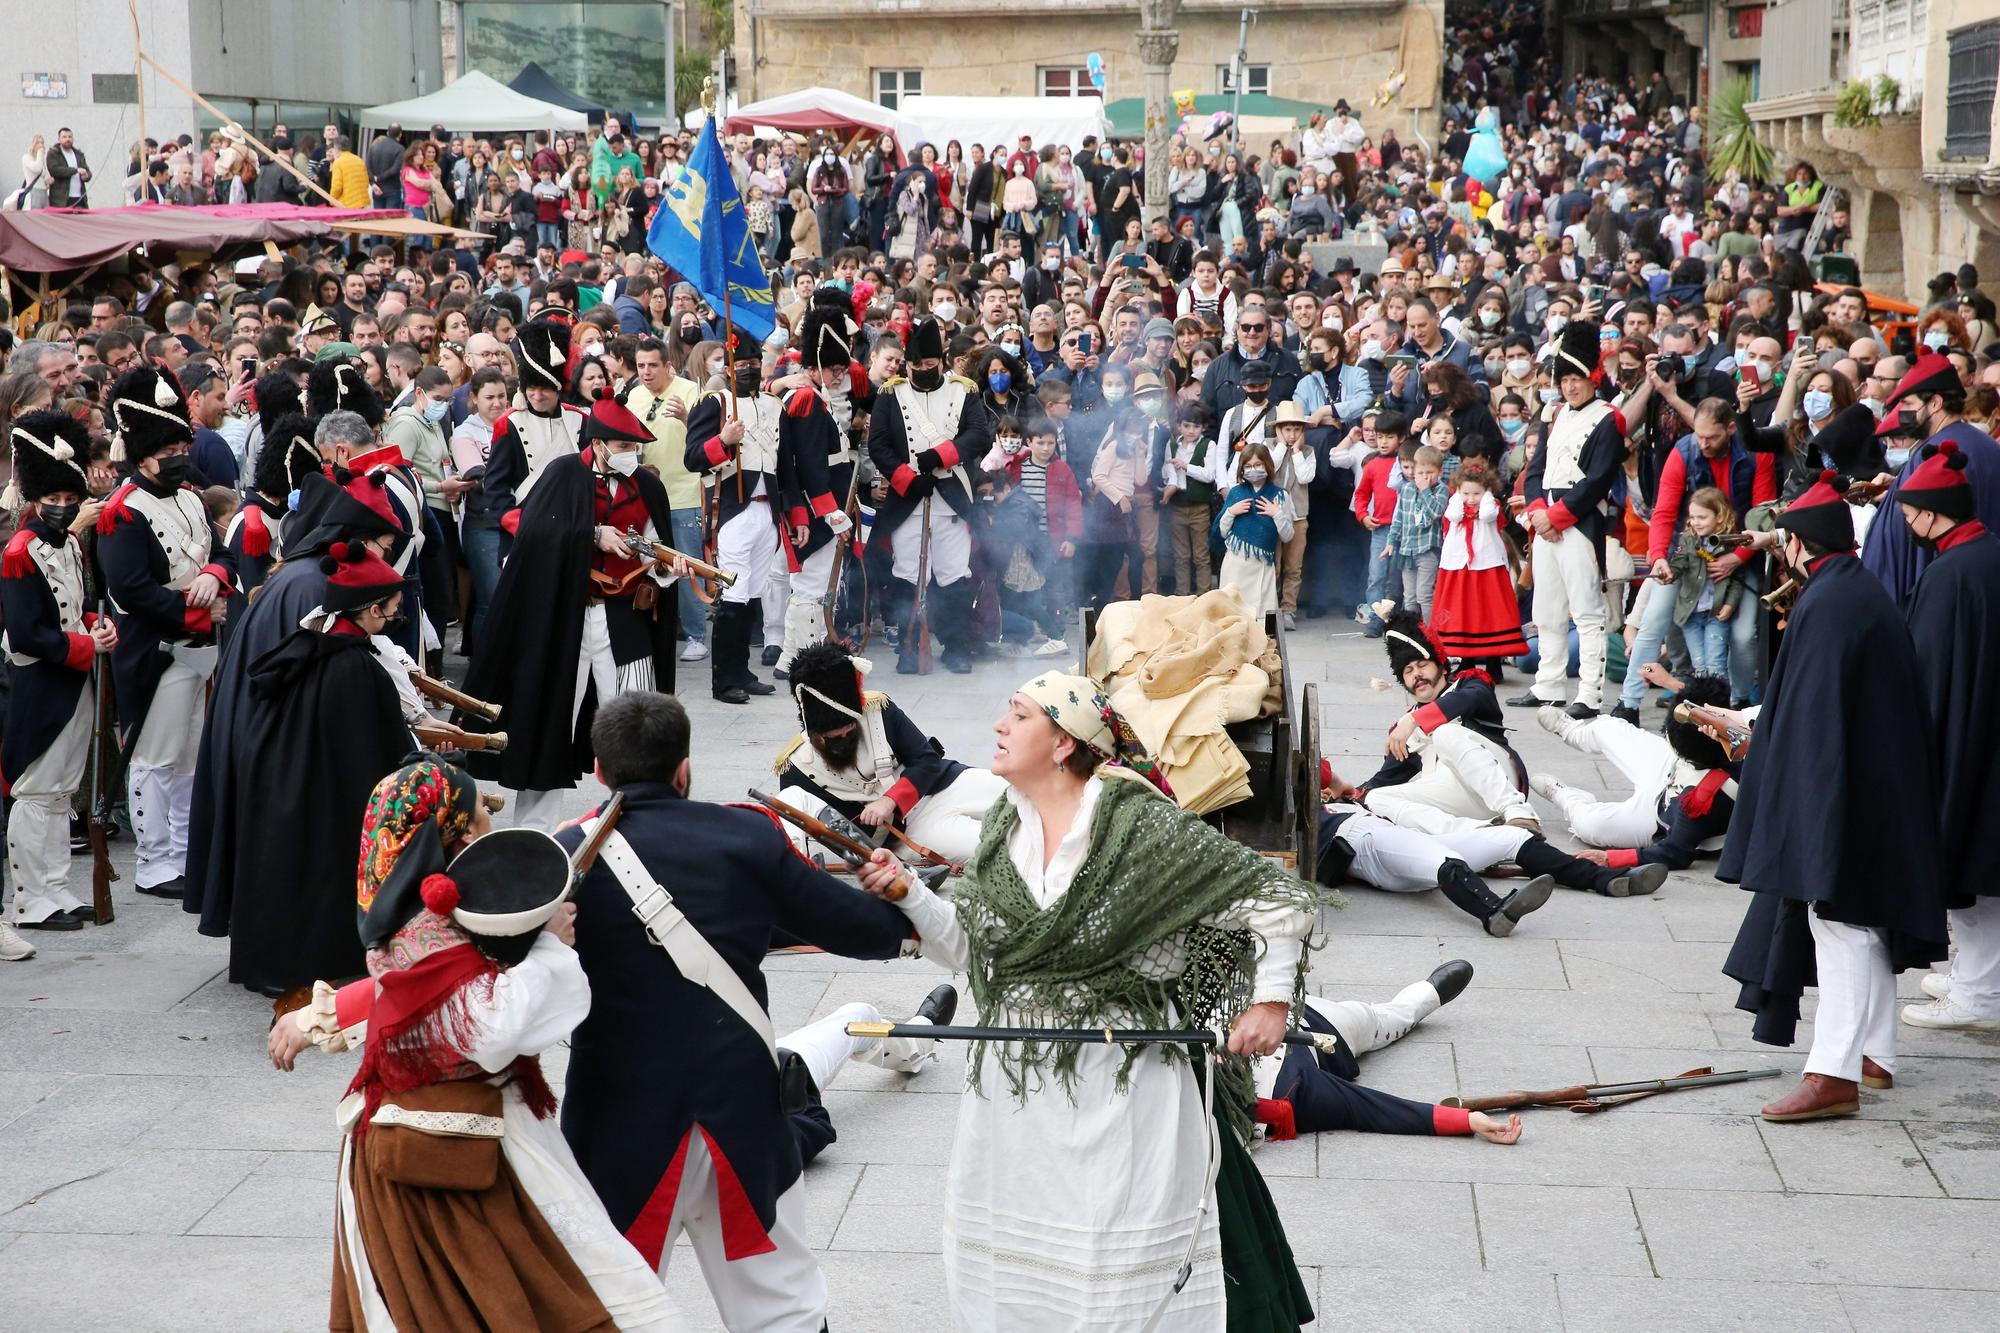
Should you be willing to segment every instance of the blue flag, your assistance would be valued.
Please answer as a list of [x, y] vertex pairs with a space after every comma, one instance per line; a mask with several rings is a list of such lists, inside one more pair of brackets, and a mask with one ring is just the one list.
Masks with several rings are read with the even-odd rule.
[[663, 200], [649, 229], [648, 246], [652, 252], [685, 277], [718, 313], [724, 309], [726, 288], [729, 316], [741, 330], [762, 341], [775, 330], [775, 301], [767, 271], [747, 225], [747, 218], [729, 166], [723, 155], [712, 115], [704, 124], [698, 143], [677, 178], [663, 181]]

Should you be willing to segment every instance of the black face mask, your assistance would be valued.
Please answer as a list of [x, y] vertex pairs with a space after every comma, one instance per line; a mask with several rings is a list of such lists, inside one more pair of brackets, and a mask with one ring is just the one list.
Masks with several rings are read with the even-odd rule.
[[818, 743], [819, 750], [828, 763], [838, 770], [852, 767], [858, 754], [860, 737], [857, 731], [842, 736], [821, 738]]
[[69, 527], [80, 511], [80, 505], [53, 505], [44, 503], [40, 507], [39, 514], [44, 535], [52, 545], [60, 545], [67, 536]]
[[736, 370], [734, 380], [736, 392], [741, 395], [757, 394], [761, 386], [761, 369], [753, 363], [747, 363]]
[[192, 472], [192, 458], [189, 454], [172, 455], [158, 459], [158, 484], [169, 489], [177, 489], [188, 481]]
[[911, 369], [909, 373], [910, 383], [919, 391], [929, 393], [941, 388], [945, 376], [942, 367], [923, 369]]
[[380, 632], [385, 635], [393, 635], [404, 629], [410, 623], [407, 614], [400, 612], [387, 618]]

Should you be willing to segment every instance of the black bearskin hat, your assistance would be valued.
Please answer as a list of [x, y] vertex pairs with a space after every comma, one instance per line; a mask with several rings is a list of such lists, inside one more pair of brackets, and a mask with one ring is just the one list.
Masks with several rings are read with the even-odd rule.
[[268, 496], [281, 500], [298, 488], [304, 476], [322, 467], [322, 460], [313, 442], [313, 423], [302, 413], [295, 411], [277, 417], [267, 431], [258, 451], [252, 481], [254, 489]]
[[1556, 345], [1554, 372], [1557, 381], [1568, 375], [1580, 374], [1588, 377], [1594, 375], [1599, 366], [1601, 351], [1599, 326], [1594, 322], [1573, 318], [1564, 328]]
[[864, 705], [862, 674], [848, 650], [836, 641], [822, 641], [801, 650], [795, 655], [789, 675], [803, 728], [809, 735], [816, 735], [854, 722]]
[[823, 307], [816, 305], [806, 313], [800, 329], [798, 346], [802, 365], [808, 369], [844, 369], [853, 362], [853, 343], [858, 330], [844, 308]]
[[[1724, 768], [1729, 763], [1721, 745], [1693, 723], [1678, 720], [1674, 715], [1675, 710], [1669, 710], [1665, 728], [1665, 735], [1676, 754], [1691, 764], [1702, 769]], [[1730, 688], [1727, 679], [1711, 676], [1694, 676], [1684, 683], [1678, 701], [1701, 707], [1726, 707], [1730, 699]]]
[[19, 500], [36, 501], [56, 492], [75, 491], [88, 495], [85, 467], [90, 449], [87, 428], [64, 411], [44, 410], [24, 414], [13, 422], [9, 434], [13, 464], [13, 481]]
[[1448, 661], [1430, 637], [1418, 617], [1407, 610], [1396, 610], [1387, 617], [1383, 641], [1387, 651], [1392, 674], [1398, 684], [1402, 683], [1405, 670], [1409, 665], [1426, 661], [1434, 662], [1442, 669], [1448, 668]]
[[289, 414], [305, 412], [304, 401], [294, 375], [282, 369], [266, 372], [255, 381], [254, 396], [259, 419], [265, 438], [269, 438], [280, 419]]
[[539, 317], [518, 328], [512, 351], [523, 388], [540, 387], [562, 391], [567, 387], [568, 361], [572, 337], [571, 326], [560, 321]]
[[945, 342], [941, 328], [937, 321], [925, 316], [912, 322], [906, 344], [906, 360], [912, 363], [929, 359], [942, 359], [945, 355]]
[[113, 455], [134, 466], [173, 443], [193, 441], [194, 435], [185, 400], [172, 376], [148, 366], [127, 372], [111, 385], [105, 399], [112, 429], [117, 437]]
[[380, 398], [366, 380], [362, 367], [357, 360], [334, 357], [314, 364], [309, 378], [307, 391], [308, 411], [316, 419], [332, 411], [343, 410], [358, 413], [371, 428], [379, 429], [384, 419], [384, 411]]
[[755, 362], [761, 365], [763, 350], [762, 342], [740, 327], [726, 327], [720, 332], [725, 348], [726, 363], [733, 366], [740, 363]]

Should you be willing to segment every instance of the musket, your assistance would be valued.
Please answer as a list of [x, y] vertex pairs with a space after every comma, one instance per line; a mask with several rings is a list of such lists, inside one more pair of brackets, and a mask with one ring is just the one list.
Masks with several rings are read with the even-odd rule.
[[[886, 1021], [859, 1021], [845, 1024], [846, 1035], [870, 1038], [909, 1038], [964, 1041], [1043, 1042], [1118, 1045], [1169, 1044], [1217, 1046], [1226, 1044], [1227, 1036], [1211, 1030], [1087, 1028], [1083, 1029], [979, 1026], [935, 1026], [920, 1024], [899, 1024]], [[1332, 1055], [1338, 1047], [1335, 1034], [1291, 1028], [1282, 1037], [1283, 1045], [1308, 1047]]]
[[1672, 714], [1675, 720], [1697, 727], [1722, 747], [1729, 762], [1734, 763], [1740, 760], [1751, 744], [1753, 733], [1737, 725], [1722, 713], [1710, 707], [1680, 701], [1674, 707]]
[[614, 791], [598, 812], [595, 828], [570, 857], [572, 882], [579, 880], [590, 871], [615, 828], [622, 814], [623, 791]]
[[922, 531], [914, 601], [909, 631], [916, 639], [917, 674], [923, 675], [931, 672], [933, 665], [929, 642], [927, 600], [931, 544], [931, 517], [932, 494], [925, 494], [921, 511]]
[[[752, 788], [748, 795], [784, 820], [841, 855], [856, 869], [870, 861], [877, 850], [832, 828], [824, 822], [781, 800]], [[912, 870], [932, 889], [957, 867], [941, 859], [926, 869], [934, 873], [927, 874]], [[900, 901], [907, 892], [907, 886], [898, 880], [885, 894], [889, 901]]]
[[1607, 589], [1615, 587], [1623, 587], [1641, 584], [1655, 577], [1649, 572], [1625, 576], [1608, 578], [1601, 580], [1601, 586]]
[[483, 751], [496, 753], [506, 750], [508, 741], [507, 733], [499, 731], [484, 733], [468, 732], [450, 723], [425, 721], [412, 724], [411, 731], [424, 746], [432, 748], [442, 745], [466, 751]]
[[1538, 1106], [1563, 1106], [1577, 1113], [1588, 1113], [1614, 1106], [1635, 1098], [1691, 1088], [1725, 1085], [1778, 1076], [1783, 1072], [1774, 1068], [1732, 1071], [1717, 1073], [1704, 1066], [1675, 1077], [1605, 1085], [1582, 1085], [1540, 1092], [1511, 1092], [1485, 1097], [1456, 1097], [1445, 1099], [1441, 1105], [1475, 1111], [1511, 1110]]
[[119, 878], [112, 865], [108, 843], [111, 829], [113, 794], [117, 786], [111, 775], [118, 761], [112, 682], [107, 656], [98, 653], [93, 662], [95, 705], [90, 753], [91, 774], [86, 821], [92, 856], [92, 907], [96, 925], [111, 925], [116, 917], [110, 885]]
[[480, 700], [466, 693], [447, 681], [435, 678], [419, 670], [413, 670], [410, 675], [419, 693], [431, 700], [489, 720], [496, 720], [501, 716], [502, 706]]
[[737, 574], [681, 552], [670, 546], [646, 539], [634, 528], [628, 527], [623, 538], [626, 547], [635, 558], [665, 565], [676, 559], [682, 561], [693, 576], [717, 582], [726, 587], [732, 587], [738, 580]]

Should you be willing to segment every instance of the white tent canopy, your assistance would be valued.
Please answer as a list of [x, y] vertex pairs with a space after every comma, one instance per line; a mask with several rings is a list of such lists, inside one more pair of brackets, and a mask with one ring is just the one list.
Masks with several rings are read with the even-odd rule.
[[1056, 144], [1079, 148], [1086, 136], [1108, 137], [1111, 127], [1098, 97], [921, 96], [903, 97], [896, 112], [901, 142], [907, 147], [924, 141], [940, 146], [955, 138], [962, 143], [1004, 144], [1011, 148], [1022, 134], [1030, 135], [1035, 145]]
[[366, 108], [359, 115], [360, 124], [371, 126], [394, 124], [410, 127], [441, 125], [453, 130], [518, 130], [551, 129], [583, 131], [589, 127], [587, 114], [528, 97], [475, 70], [434, 93], [413, 99]]
[[740, 106], [724, 118], [724, 127], [729, 133], [769, 128], [799, 133], [832, 130], [848, 136], [862, 129], [878, 132], [896, 133], [897, 114], [882, 106], [841, 90], [815, 86]]

